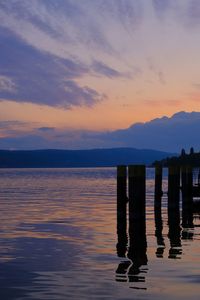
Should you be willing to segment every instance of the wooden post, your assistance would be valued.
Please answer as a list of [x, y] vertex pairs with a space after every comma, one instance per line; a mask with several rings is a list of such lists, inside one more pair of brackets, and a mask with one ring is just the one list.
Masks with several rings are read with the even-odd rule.
[[193, 196], [192, 198], [193, 181], [193, 171], [191, 166], [187, 166], [186, 168], [186, 172], [187, 176], [186, 175], [187, 181], [187, 191], [189, 198], [188, 196], [188, 200], [190, 201], [191, 204], [192, 200]]
[[[174, 258], [178, 257], [181, 253], [181, 239], [180, 234], [181, 230], [180, 225], [180, 210], [179, 206], [180, 198], [180, 167], [178, 166], [170, 166], [168, 170], [168, 223], [169, 229], [168, 236], [170, 241], [169, 258]], [[180, 248], [175, 248], [178, 247]]]
[[146, 208], [145, 207], [145, 200], [146, 186], [145, 182], [146, 178], [146, 170], [144, 165], [131, 165], [128, 167], [129, 187], [129, 230], [130, 244], [128, 253], [128, 257], [135, 262], [138, 266], [141, 264], [146, 264], [147, 260], [146, 251], [147, 244], [146, 239], [145, 212]]
[[122, 257], [125, 256], [127, 244], [127, 167], [123, 165], [119, 165], [121, 166], [117, 166], [117, 231], [118, 237], [117, 250], [118, 256]]
[[192, 167], [190, 166], [183, 166], [181, 170], [182, 188], [182, 223], [183, 227], [193, 227], [193, 174]]
[[155, 186], [154, 201], [154, 205], [155, 209], [160, 208], [161, 208], [161, 199], [163, 194], [162, 189], [162, 166], [158, 165], [156, 165], [155, 170]]
[[172, 209], [176, 207], [179, 207], [180, 195], [180, 170], [179, 166], [169, 166], [168, 171], [168, 209]]
[[182, 166], [181, 170], [181, 174], [182, 188], [183, 195], [192, 195], [193, 180], [192, 167], [190, 166]]
[[162, 220], [161, 201], [163, 193], [162, 190], [162, 166], [160, 165], [156, 165], [155, 168], [155, 180], [154, 207], [155, 227], [156, 227], [155, 234], [155, 235], [157, 239], [157, 245], [156, 256], [159, 257], [163, 257], [164, 249], [165, 248], [164, 239], [162, 235], [162, 231], [163, 227]]
[[182, 204], [184, 200], [183, 199], [186, 195], [187, 193], [187, 179], [186, 166], [182, 166], [181, 169], [181, 184], [182, 198]]
[[129, 225], [131, 225], [132, 221], [135, 220], [145, 220], [145, 200], [146, 186], [145, 182], [146, 178], [146, 173], [145, 166], [143, 165], [130, 165], [128, 169], [129, 185]]

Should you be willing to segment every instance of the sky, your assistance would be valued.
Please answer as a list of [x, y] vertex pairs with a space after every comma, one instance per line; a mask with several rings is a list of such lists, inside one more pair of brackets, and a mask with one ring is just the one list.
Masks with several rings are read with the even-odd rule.
[[[97, 142], [99, 134], [127, 128], [138, 122], [147, 122], [155, 118], [168, 117], [179, 111], [200, 111], [200, 71], [199, 64], [200, 42], [200, 0], [55, 0], [0, 0], [0, 148], [45, 148], [49, 147], [72, 148], [83, 148], [101, 146]], [[84, 139], [89, 133], [90, 139]]]

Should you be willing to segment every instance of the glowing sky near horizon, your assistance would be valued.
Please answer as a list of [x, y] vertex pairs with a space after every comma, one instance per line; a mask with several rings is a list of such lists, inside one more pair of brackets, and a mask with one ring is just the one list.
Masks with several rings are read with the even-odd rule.
[[90, 130], [112, 130], [127, 127], [136, 122], [143, 122], [165, 115], [169, 116], [178, 111], [183, 110], [187, 111], [200, 110], [200, 71], [199, 64], [200, 42], [200, 1], [195, 0], [49, 0], [0, 0], [0, 122], [10, 126], [5, 130], [0, 130], [0, 137], [8, 136], [13, 123], [18, 126], [17, 130], [33, 130], [37, 127], [45, 127], [75, 130], [81, 129]]

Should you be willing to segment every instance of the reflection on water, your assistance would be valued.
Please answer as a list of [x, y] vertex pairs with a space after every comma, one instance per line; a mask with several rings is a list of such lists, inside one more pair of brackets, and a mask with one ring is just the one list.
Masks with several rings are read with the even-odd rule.
[[170, 241], [169, 258], [178, 259], [176, 258], [181, 258], [182, 251], [181, 238], [180, 216], [180, 214], [179, 207], [176, 207], [172, 209], [168, 209], [168, 227], [169, 225], [168, 237]]
[[[135, 222], [133, 226], [132, 230], [129, 230], [129, 246], [127, 249], [127, 235], [122, 235], [118, 233], [117, 253], [119, 257], [127, 257], [130, 261], [124, 261], [120, 262], [117, 268], [116, 273], [116, 281], [128, 281], [133, 283], [141, 282], [145, 282], [145, 278], [144, 274], [145, 274], [147, 269], [142, 267], [147, 265], [147, 245], [145, 228], [144, 224], [139, 224]], [[147, 287], [132, 286], [130, 288], [145, 289]]]
[[[164, 195], [162, 209], [154, 211], [154, 183], [152, 170], [147, 171], [147, 193], [146, 198], [147, 206], [146, 223], [145, 227], [133, 223], [132, 231], [124, 230], [116, 235], [116, 171], [113, 167], [103, 169], [22, 169], [0, 170], [0, 286], [0, 300], [27, 299], [160, 299], [161, 294], [163, 299], [199, 299], [200, 285], [199, 263], [200, 259], [200, 217], [184, 207], [180, 215], [179, 210], [168, 211], [166, 194]], [[164, 187], [166, 192], [166, 179], [164, 179]]]
[[157, 243], [157, 248], [155, 253], [158, 258], [162, 258], [164, 253], [165, 245], [163, 234], [163, 232], [162, 234], [163, 229], [162, 212], [161, 207], [155, 208], [154, 206], [155, 227], [155, 235]]

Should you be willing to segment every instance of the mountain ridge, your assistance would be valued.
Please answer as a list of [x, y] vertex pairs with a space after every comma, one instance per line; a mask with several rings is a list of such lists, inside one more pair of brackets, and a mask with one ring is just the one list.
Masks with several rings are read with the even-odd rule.
[[98, 149], [82, 150], [67, 150], [51, 149], [29, 150], [0, 150], [0, 168], [57, 168], [89, 167], [111, 167], [115, 166], [119, 164], [143, 164], [150, 165], [153, 161], [163, 159], [170, 156], [170, 157], [174, 155], [174, 153], [165, 152], [148, 149], [122, 148], [119, 148]]

